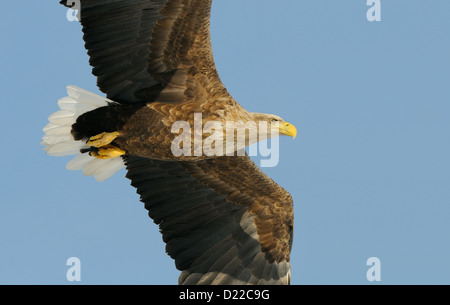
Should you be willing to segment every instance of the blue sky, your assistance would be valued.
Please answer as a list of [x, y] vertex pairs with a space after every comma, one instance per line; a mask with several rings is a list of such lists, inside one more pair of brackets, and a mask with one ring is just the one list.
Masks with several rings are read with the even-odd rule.
[[[299, 133], [296, 139], [282, 138], [280, 164], [263, 170], [293, 195], [295, 210], [294, 245], [292, 255], [292, 284], [374, 284], [366, 280], [367, 258], [378, 257], [381, 262], [381, 284], [449, 284], [450, 264], [450, 140], [450, 21], [448, 17], [450, 2], [446, 0], [381, 0], [381, 22], [368, 22], [366, 1], [280, 0], [276, 2], [264, 0], [216, 0], [213, 6], [212, 23], [213, 47], [217, 66], [223, 81], [234, 98], [248, 110], [277, 114], [296, 125]], [[66, 21], [66, 10], [55, 1], [33, 1], [23, 5], [19, 0], [2, 3], [1, 42], [2, 141], [0, 182], [0, 284], [71, 284], [66, 279], [67, 259], [75, 256], [81, 260], [81, 284], [176, 284], [179, 273], [165, 251], [158, 229], [150, 219], [122, 170], [102, 184], [77, 172], [65, 171], [65, 165], [70, 158], [47, 157], [40, 144], [48, 115], [57, 110], [57, 100], [65, 95], [65, 85], [72, 84], [99, 94], [83, 45], [80, 24]]]

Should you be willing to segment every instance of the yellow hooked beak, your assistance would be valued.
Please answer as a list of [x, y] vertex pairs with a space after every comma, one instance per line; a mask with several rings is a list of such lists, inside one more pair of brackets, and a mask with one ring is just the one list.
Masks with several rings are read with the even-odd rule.
[[284, 135], [291, 136], [292, 136], [294, 140], [297, 134], [297, 130], [295, 126], [289, 123], [285, 122], [280, 127], [280, 133]]

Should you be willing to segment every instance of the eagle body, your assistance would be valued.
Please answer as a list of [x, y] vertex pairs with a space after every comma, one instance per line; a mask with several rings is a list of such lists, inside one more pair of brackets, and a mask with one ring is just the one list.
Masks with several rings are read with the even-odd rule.
[[[231, 99], [213, 102], [203, 103], [196, 101], [189, 103], [179, 104], [155, 102], [130, 104], [112, 103], [106, 106], [84, 113], [78, 117], [76, 123], [72, 125], [71, 133], [76, 141], [86, 140], [101, 133], [118, 132], [119, 134], [111, 144], [123, 150], [128, 154], [162, 160], [199, 160], [211, 157], [207, 150], [209, 146], [205, 143], [214, 135], [220, 134], [219, 140], [213, 143], [221, 148], [214, 150], [216, 156], [239, 154], [239, 150], [264, 139], [268, 139], [272, 136], [269, 128], [259, 128], [258, 123], [263, 122], [267, 118], [262, 114], [248, 112]], [[184, 128], [184, 133], [187, 129], [187, 138], [183, 141], [193, 143], [187, 153], [179, 155], [174, 155], [172, 144], [177, 136], [177, 132], [172, 129], [176, 122], [185, 123], [190, 128]], [[205, 122], [214, 122], [214, 129], [205, 132]], [[244, 141], [239, 148], [239, 129], [240, 125], [243, 132]], [[255, 139], [251, 139], [249, 126], [254, 128]], [[235, 115], [237, 107], [242, 109]], [[265, 126], [273, 124], [267, 120]], [[230, 124], [238, 121], [240, 124]], [[253, 123], [245, 128], [248, 123]], [[200, 149], [201, 153], [197, 153]]]
[[[42, 143], [49, 154], [57, 156], [76, 155], [66, 166], [71, 170], [80, 170], [102, 182], [123, 167], [154, 222], [159, 225], [168, 255], [174, 259], [176, 267], [180, 270], [179, 284], [289, 284], [291, 276], [290, 261], [294, 225], [292, 196], [263, 172], [245, 153], [245, 146], [279, 135], [297, 136], [295, 127], [276, 115], [249, 112], [233, 99], [219, 78], [213, 58], [210, 37], [210, 16], [212, 0], [81, 0], [78, 9], [86, 46], [100, 90], [105, 93], [104, 97], [73, 86], [67, 86], [68, 96], [58, 101], [60, 109], [49, 117]], [[67, 7], [73, 7], [73, 1], [60, 1]]]

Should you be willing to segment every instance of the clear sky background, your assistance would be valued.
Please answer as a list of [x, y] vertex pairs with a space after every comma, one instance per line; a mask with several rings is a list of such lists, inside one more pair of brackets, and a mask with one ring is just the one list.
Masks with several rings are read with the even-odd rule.
[[[381, 22], [370, 22], [365, 18], [368, 7], [365, 0], [340, 1], [320, 0], [214, 0], [212, 16], [212, 36], [216, 62], [223, 81], [235, 99], [248, 110], [278, 114], [298, 127], [299, 134], [296, 139], [282, 138], [280, 164], [263, 170], [293, 195], [295, 210], [294, 242], [292, 256], [292, 284], [372, 284], [366, 280], [367, 258], [378, 257], [381, 262], [381, 284], [450, 284], [450, 25], [448, 0], [382, 0]], [[68, 257], [81, 258], [81, 284], [176, 284], [179, 273], [165, 251], [157, 226], [152, 222], [123, 170], [105, 182], [100, 183], [77, 172], [65, 171], [65, 165], [71, 158], [47, 156], [40, 145], [48, 115], [57, 110], [57, 100], [66, 95], [65, 86], [71, 84], [99, 93], [83, 45], [80, 24], [66, 20], [66, 9], [54, 1], [8, 1], [2, 4], [0, 62], [1, 97], [0, 220], [0, 284], [70, 284], [66, 278]]]

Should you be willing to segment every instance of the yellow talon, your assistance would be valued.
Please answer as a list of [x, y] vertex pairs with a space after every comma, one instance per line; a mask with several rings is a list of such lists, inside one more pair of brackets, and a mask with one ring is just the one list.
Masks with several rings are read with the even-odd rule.
[[119, 136], [119, 132], [113, 132], [109, 133], [105, 132], [92, 137], [91, 136], [86, 145], [91, 146], [99, 148], [108, 145], [112, 142]]
[[101, 159], [109, 159], [116, 158], [125, 154], [126, 152], [114, 146], [110, 145], [107, 145], [109, 146], [102, 147], [95, 151], [90, 152], [90, 155], [96, 158]]

